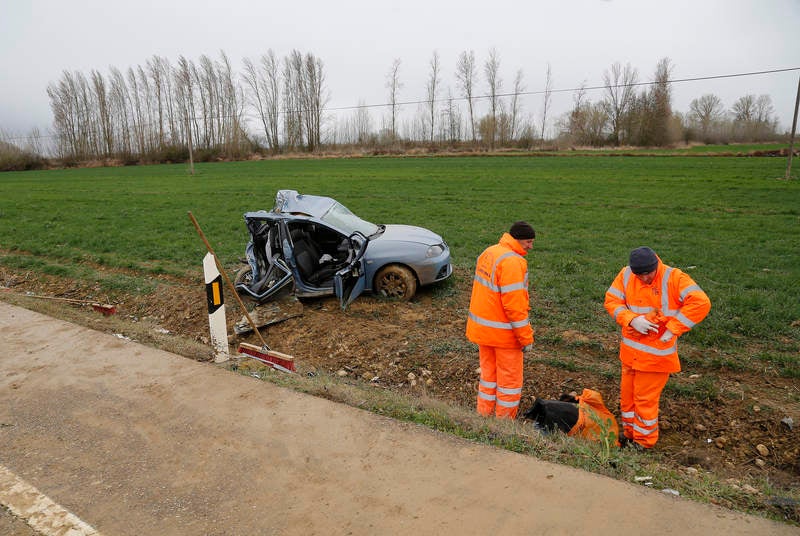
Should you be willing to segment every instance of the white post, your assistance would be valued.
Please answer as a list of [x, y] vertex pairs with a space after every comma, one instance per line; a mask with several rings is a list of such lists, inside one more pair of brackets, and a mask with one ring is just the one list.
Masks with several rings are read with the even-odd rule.
[[210, 334], [212, 345], [216, 353], [215, 362], [223, 362], [229, 360], [229, 351], [226, 320], [225, 310], [222, 287], [222, 278], [212, 254], [208, 252], [203, 260], [203, 264], [208, 306]]

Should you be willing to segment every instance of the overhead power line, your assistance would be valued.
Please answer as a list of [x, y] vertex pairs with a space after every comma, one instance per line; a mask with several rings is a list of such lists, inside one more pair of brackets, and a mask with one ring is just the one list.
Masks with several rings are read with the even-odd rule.
[[[562, 93], [569, 92], [603, 90], [609, 88], [638, 87], [655, 85], [660, 82], [652, 81], [625, 84], [585, 86], [547, 90], [503, 93], [495, 95], [495, 98], [540, 95], [547, 93]], [[800, 71], [800, 67], [765, 70], [737, 73], [673, 79], [667, 80], [666, 83], [682, 83], [762, 75], [796, 71]], [[324, 108], [325, 112], [391, 107], [393, 103], [380, 103], [351, 106]], [[426, 104], [433, 102], [429, 99], [397, 102], [393, 106], [402, 106]], [[438, 98], [432, 101], [438, 103], [452, 101], [468, 101], [467, 97]], [[31, 139], [31, 136], [6, 137], [5, 139], [10, 141]], [[477, 100], [492, 98], [492, 95], [479, 95], [470, 98]], [[293, 113], [298, 110], [282, 110], [281, 114]], [[39, 138], [52, 138], [57, 136], [51, 135], [40, 135]], [[257, 117], [250, 114], [244, 116], [252, 119]]]
[[[559, 93], [580, 91], [599, 90], [610, 88], [634, 87], [655, 85], [660, 82], [652, 81], [627, 84], [587, 86], [580, 87], [533, 91], [503, 93], [497, 94], [494, 98], [518, 96], [539, 95], [547, 93]], [[800, 67], [777, 69], [740, 73], [684, 78], [667, 80], [666, 83], [679, 83], [731, 78], [799, 71]], [[366, 104], [366, 105], [326, 108], [325, 111], [339, 111], [392, 106], [391, 102], [381, 104]], [[396, 102], [394, 106], [429, 104], [432, 100], [427, 99], [423, 100]], [[468, 97], [438, 98], [432, 102], [467, 101]], [[473, 100], [492, 98], [492, 95], [481, 95], [472, 97]]]

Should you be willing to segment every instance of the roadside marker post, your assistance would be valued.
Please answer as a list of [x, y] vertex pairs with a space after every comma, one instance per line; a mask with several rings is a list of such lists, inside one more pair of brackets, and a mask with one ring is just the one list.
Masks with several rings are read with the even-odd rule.
[[211, 342], [216, 354], [215, 362], [219, 363], [229, 360], [229, 351], [225, 309], [222, 285], [222, 278], [215, 261], [214, 256], [208, 252], [203, 259], [203, 264], [207, 298]]

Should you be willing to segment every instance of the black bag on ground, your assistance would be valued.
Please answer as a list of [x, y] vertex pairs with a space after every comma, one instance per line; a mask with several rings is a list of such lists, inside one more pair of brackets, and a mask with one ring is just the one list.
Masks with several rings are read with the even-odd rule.
[[537, 428], [546, 432], [551, 432], [557, 429], [568, 434], [578, 421], [579, 413], [579, 408], [576, 399], [570, 395], [562, 395], [559, 400], [548, 400], [537, 398], [531, 408], [522, 415], [523, 418], [533, 420]]

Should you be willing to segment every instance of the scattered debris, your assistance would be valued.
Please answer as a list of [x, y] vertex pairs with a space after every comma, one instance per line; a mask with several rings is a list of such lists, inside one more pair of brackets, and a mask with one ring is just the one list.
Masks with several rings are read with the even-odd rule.
[[793, 431], [793, 419], [790, 417], [786, 417], [781, 420], [781, 423], [788, 427], [789, 431]]
[[[260, 328], [287, 320], [293, 318], [299, 317], [303, 315], [303, 304], [293, 295], [288, 295], [278, 300], [255, 306], [249, 314], [256, 326]], [[253, 328], [247, 318], [243, 317], [240, 321], [235, 324], [233, 328], [236, 335], [241, 335], [252, 332]]]
[[674, 489], [669, 488], [665, 488], [661, 490], [664, 493], [676, 496], [680, 496], [680, 492]]
[[761, 456], [765, 457], [769, 456], [770, 451], [769, 450], [766, 446], [762, 444], [757, 444], [756, 449], [759, 453]]

